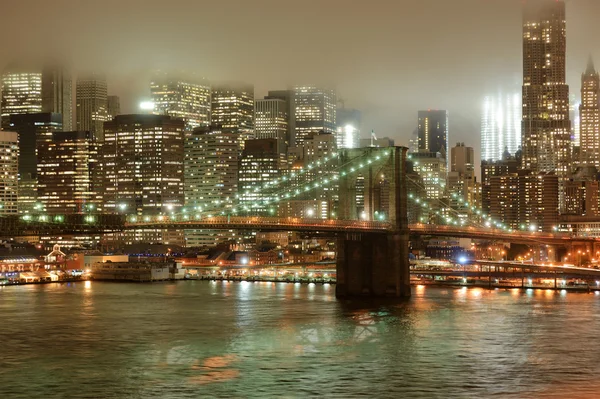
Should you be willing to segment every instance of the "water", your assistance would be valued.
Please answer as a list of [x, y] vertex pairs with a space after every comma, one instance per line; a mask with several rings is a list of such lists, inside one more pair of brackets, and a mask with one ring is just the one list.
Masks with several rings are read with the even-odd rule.
[[174, 283], [134, 284], [87, 282], [0, 288], [0, 398], [82, 398], [317, 397], [438, 398], [523, 397], [598, 398], [600, 386], [600, 295], [545, 291], [415, 288], [410, 302], [336, 301], [333, 286], [268, 283], [187, 281]]

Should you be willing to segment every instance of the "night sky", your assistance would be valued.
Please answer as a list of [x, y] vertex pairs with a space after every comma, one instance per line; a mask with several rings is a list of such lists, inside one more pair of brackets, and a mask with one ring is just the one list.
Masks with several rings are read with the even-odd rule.
[[[108, 74], [109, 94], [120, 95], [123, 112], [135, 112], [140, 99], [148, 94], [148, 72], [156, 68], [181, 69], [215, 80], [237, 80], [255, 83], [257, 99], [271, 89], [279, 89], [295, 84], [327, 84], [335, 87], [347, 106], [363, 110], [363, 137], [373, 128], [379, 136], [390, 136], [405, 145], [416, 126], [417, 110], [431, 108], [448, 109], [450, 113], [450, 144], [460, 141], [479, 149], [480, 104], [483, 96], [502, 87], [519, 87], [521, 76], [521, 0], [278, 0], [168, 0], [56, 0], [49, 2], [38, 0], [0, 0], [1, 67], [14, 59], [51, 54], [69, 59], [75, 69], [104, 71]], [[567, 7], [568, 79], [572, 93], [578, 93], [580, 76], [591, 53], [600, 65], [600, 0], [570, 0]]]

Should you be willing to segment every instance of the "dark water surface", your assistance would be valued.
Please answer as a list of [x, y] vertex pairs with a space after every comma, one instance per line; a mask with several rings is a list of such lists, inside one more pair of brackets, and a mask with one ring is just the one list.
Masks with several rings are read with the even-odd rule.
[[126, 284], [87, 282], [0, 288], [0, 398], [104, 398], [305, 397], [448, 398], [515, 397], [600, 398], [600, 295], [544, 291], [414, 288], [411, 301], [383, 303], [335, 300], [333, 286], [264, 283], [187, 281], [155, 284]]

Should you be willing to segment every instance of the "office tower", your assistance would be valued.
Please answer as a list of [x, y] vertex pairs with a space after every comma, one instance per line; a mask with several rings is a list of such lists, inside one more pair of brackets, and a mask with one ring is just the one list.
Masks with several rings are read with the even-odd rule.
[[360, 148], [361, 117], [361, 111], [354, 109], [339, 108], [337, 109], [336, 124], [337, 126], [336, 133], [337, 148]]
[[243, 84], [222, 84], [212, 88], [211, 113], [212, 124], [219, 127], [223, 132], [230, 133], [235, 133], [239, 135], [240, 149], [243, 150], [245, 141], [254, 138], [254, 86]]
[[150, 85], [151, 95], [155, 113], [167, 115], [184, 120], [187, 133], [198, 127], [206, 127], [210, 125], [211, 121], [211, 91], [210, 84], [205, 78], [189, 79], [172, 74], [162, 73], [157, 73], [153, 78]]
[[278, 144], [279, 152], [286, 153], [289, 145], [288, 136], [289, 131], [288, 126], [288, 106], [285, 100], [274, 98], [266, 98], [255, 101], [255, 135], [256, 139], [267, 139], [272, 138], [277, 140]]
[[523, 78], [522, 147], [523, 151], [522, 168], [538, 172], [548, 172], [555, 171], [562, 184], [569, 170], [571, 127], [569, 116], [569, 89], [566, 83], [566, 35], [565, 2], [561, 1], [533, 1], [525, 3], [523, 17]]
[[[419, 174], [423, 182], [424, 190], [427, 199], [437, 200], [441, 198], [445, 195], [447, 174], [447, 160], [438, 152], [434, 153], [423, 150], [418, 151], [420, 152], [410, 154], [413, 162], [413, 168], [415, 172]], [[432, 202], [432, 206], [437, 206], [437, 202]]]
[[72, 77], [69, 71], [65, 67], [54, 65], [46, 65], [42, 71], [42, 112], [47, 113], [57, 113], [62, 115], [62, 123], [64, 132], [73, 130], [73, 115], [72, 92]]
[[287, 123], [288, 132], [287, 133], [286, 140], [289, 147], [295, 146], [295, 113], [294, 90], [275, 90], [273, 91], [269, 91], [265, 99], [278, 99], [284, 101], [286, 105]]
[[295, 86], [293, 95], [294, 101], [295, 129], [295, 147], [301, 147], [309, 135], [318, 133], [321, 131], [332, 134], [336, 133], [336, 122], [337, 100], [336, 94], [334, 90], [315, 87], [313, 86]]
[[42, 112], [42, 74], [38, 71], [34, 69], [22, 68], [13, 64], [3, 72], [2, 78], [1, 93], [2, 97], [0, 106], [1, 114], [1, 122], [2, 128], [7, 129], [10, 115], [18, 115]]
[[600, 183], [597, 179], [598, 172], [595, 166], [591, 165], [587, 165], [578, 168], [569, 178], [565, 183], [565, 207], [561, 215], [583, 216], [596, 217], [600, 216], [599, 201], [599, 193]]
[[418, 112], [418, 129], [419, 151], [422, 151], [432, 153], [440, 153], [445, 160], [449, 146], [448, 137], [448, 113], [444, 110], [427, 110]]
[[517, 151], [521, 143], [521, 114], [522, 110], [521, 101], [521, 94], [515, 93], [506, 94], [500, 93], [493, 96], [486, 96], [484, 100], [481, 124], [481, 159], [488, 161], [496, 161], [501, 160], [504, 152], [507, 149], [512, 155]]
[[549, 173], [544, 172], [536, 173], [526, 170], [520, 170], [516, 173], [491, 177], [491, 194], [490, 215], [494, 221], [497, 221], [515, 230], [523, 230], [553, 232], [559, 227], [559, 179], [553, 172]]
[[18, 132], [0, 131], [0, 215], [16, 215], [18, 212], [18, 159], [19, 155]]
[[449, 198], [452, 208], [458, 210], [459, 217], [465, 219], [473, 214], [468, 208], [475, 203], [481, 202], [477, 195], [478, 192], [476, 188], [477, 184], [475, 175], [474, 164], [474, 151], [472, 147], [465, 146], [464, 143], [457, 143], [456, 146], [451, 148], [451, 152], [450, 161], [451, 169], [448, 175], [447, 185], [450, 196]]
[[83, 76], [77, 78], [76, 87], [76, 131], [90, 131], [96, 140], [102, 141], [103, 137], [103, 124], [108, 120], [107, 99], [107, 84], [104, 76], [94, 74]]
[[[282, 174], [287, 168], [287, 161], [286, 154], [281, 152], [279, 148], [280, 144], [278, 140], [274, 138], [248, 140], [242, 153], [239, 163], [238, 193], [240, 200], [240, 205], [244, 206], [244, 212], [252, 214], [257, 214], [275, 215], [277, 211], [277, 203], [275, 201], [277, 190], [273, 189], [265, 188], [265, 185], [282, 176]], [[246, 212], [245, 208], [249, 208]]]
[[[227, 212], [231, 210], [235, 203], [238, 188], [239, 148], [238, 134], [232, 133], [225, 133], [215, 127], [199, 127], [185, 137], [185, 206], [190, 213], [199, 212], [213, 212], [217, 214], [223, 210]], [[186, 246], [191, 247], [213, 246], [221, 241], [235, 238], [235, 232], [224, 230], [185, 230], [185, 236]]]
[[592, 165], [600, 169], [600, 74], [595, 70], [591, 56], [586, 71], [582, 74], [581, 97], [582, 101], [579, 108], [580, 118], [580, 155], [581, 163], [585, 165]]
[[101, 205], [101, 197], [102, 191], [99, 185], [100, 172], [99, 163], [98, 145], [90, 132], [61, 132], [52, 132], [51, 139], [40, 142], [37, 151], [37, 192], [38, 200], [46, 212], [50, 214], [67, 214], [80, 213], [92, 209], [97, 210]]
[[[37, 193], [37, 148], [41, 142], [51, 140], [53, 132], [63, 130], [62, 125], [62, 115], [54, 113], [38, 113], [34, 114], [10, 115], [9, 120], [9, 129], [18, 133], [19, 137], [19, 159], [18, 163], [19, 177], [18, 190], [19, 206], [19, 213], [28, 213], [32, 211], [36, 208]], [[40, 209], [38, 205], [36, 209]]]
[[521, 165], [520, 152], [518, 152], [519, 157], [512, 156], [506, 151], [501, 160], [495, 161], [487, 161], [485, 160], [481, 161], [482, 196], [481, 207], [484, 214], [489, 214], [491, 207], [491, 181], [492, 177], [500, 176], [504, 176], [517, 173]]
[[117, 116], [121, 114], [120, 102], [120, 98], [118, 96], [114, 95], [109, 95], [111, 96], [107, 96], [107, 120], [110, 120]]

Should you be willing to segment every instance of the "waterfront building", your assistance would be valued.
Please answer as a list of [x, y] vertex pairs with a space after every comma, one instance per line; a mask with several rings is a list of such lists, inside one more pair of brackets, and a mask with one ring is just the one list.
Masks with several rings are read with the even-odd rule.
[[211, 121], [211, 88], [208, 80], [200, 78], [195, 79], [180, 77], [173, 74], [161, 73], [156, 73], [150, 84], [151, 97], [154, 108], [154, 113], [183, 119], [186, 127], [186, 131], [190, 132], [199, 127], [206, 127], [210, 125]]
[[337, 125], [336, 136], [337, 148], [360, 148], [361, 118], [361, 111], [354, 109], [339, 108], [337, 111], [336, 125]]
[[72, 92], [72, 77], [70, 71], [64, 67], [59, 65], [46, 65], [42, 71], [42, 108], [41, 112], [48, 113], [56, 113], [62, 115], [62, 126], [64, 131], [73, 131], [73, 115]]
[[486, 96], [484, 100], [481, 124], [481, 159], [487, 161], [497, 161], [502, 160], [503, 153], [506, 150], [513, 154], [517, 151], [521, 143], [521, 114], [522, 110], [521, 101], [522, 101], [521, 94], [517, 92], [506, 94], [500, 93], [496, 95]]
[[276, 139], [278, 144], [278, 148], [281, 153], [285, 153], [289, 144], [288, 137], [289, 133], [288, 122], [288, 105], [286, 101], [282, 99], [266, 97], [255, 101], [255, 135], [256, 139]]
[[15, 65], [11, 65], [5, 69], [2, 75], [0, 111], [1, 113], [1, 125], [3, 129], [9, 128], [9, 119], [10, 115], [18, 115], [36, 113], [42, 112], [42, 74], [39, 70], [28, 68], [23, 68]]
[[107, 86], [106, 80], [104, 76], [96, 74], [78, 76], [76, 84], [76, 131], [89, 131], [96, 140], [103, 141], [103, 128], [104, 124], [108, 119]]
[[427, 110], [418, 112], [418, 150], [427, 153], [439, 153], [442, 158], [446, 159], [449, 147], [448, 122], [448, 113], [444, 110]]
[[226, 133], [234, 133], [239, 135], [240, 149], [243, 150], [245, 141], [255, 138], [254, 109], [254, 86], [246, 84], [235, 84], [220, 84], [212, 88], [211, 111], [212, 124], [220, 127], [221, 130]]
[[61, 132], [52, 132], [51, 139], [40, 142], [37, 149], [37, 197], [45, 212], [56, 215], [61, 215], [101, 210], [102, 200], [102, 191], [99, 185], [100, 181], [99, 147], [90, 132]]
[[592, 165], [600, 169], [600, 75], [595, 69], [591, 56], [585, 72], [581, 76], [581, 97], [582, 101], [579, 108], [580, 120], [580, 160], [583, 165]]
[[311, 86], [295, 86], [294, 93], [295, 141], [295, 146], [302, 147], [306, 139], [312, 134], [316, 134], [322, 131], [323, 133], [336, 134], [336, 122], [337, 100], [336, 93], [333, 89], [328, 89]]
[[523, 66], [522, 161], [522, 168], [536, 172], [555, 172], [561, 183], [561, 188], [570, 170], [571, 154], [571, 124], [569, 114], [569, 88], [566, 82], [566, 18], [564, 1], [531, 2], [524, 3], [523, 20]]
[[35, 114], [24, 114], [10, 115], [8, 121], [9, 129], [18, 133], [19, 139], [19, 152], [18, 169], [19, 173], [18, 188], [19, 213], [28, 213], [32, 211], [36, 208], [39, 210], [41, 205], [36, 203], [37, 199], [37, 148], [41, 142], [51, 140], [53, 132], [63, 130], [62, 123], [62, 115], [54, 113], [37, 113]]
[[18, 132], [0, 131], [0, 215], [16, 215], [18, 212], [18, 167], [19, 153]]

